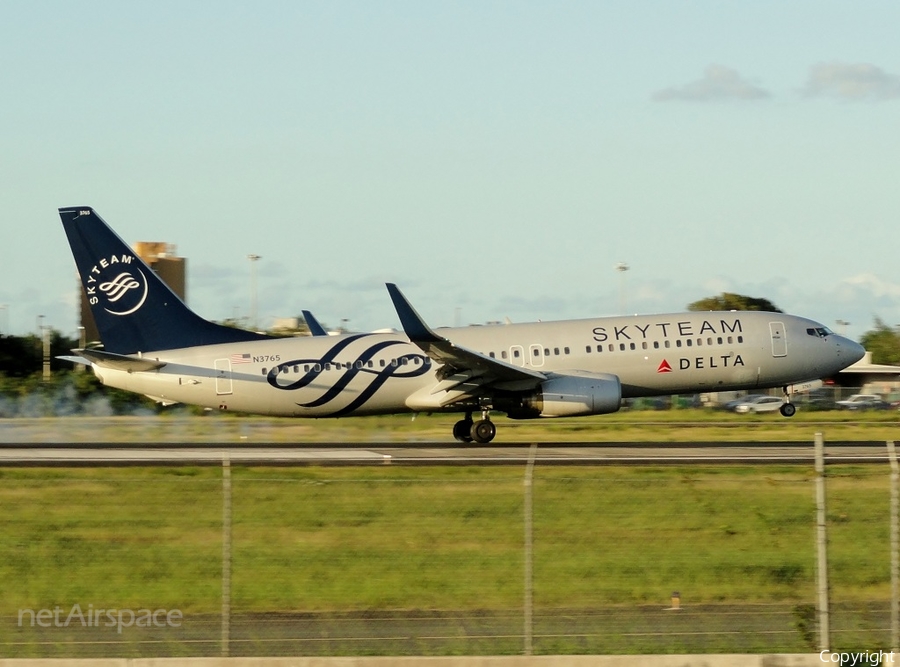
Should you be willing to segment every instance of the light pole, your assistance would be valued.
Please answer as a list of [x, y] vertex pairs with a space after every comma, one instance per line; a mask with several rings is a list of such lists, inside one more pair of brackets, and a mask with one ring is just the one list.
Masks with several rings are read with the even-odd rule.
[[844, 336], [846, 329], [851, 323], [847, 321], [842, 319], [841, 319], [836, 320], [836, 324], [839, 328], [839, 333]]
[[625, 274], [630, 268], [628, 264], [624, 262], [619, 262], [615, 268], [620, 274], [620, 314], [624, 315], [626, 312], [625, 285]]
[[[86, 328], [83, 326], [78, 326], [77, 329], [78, 330], [79, 346], [82, 349], [86, 347]], [[80, 374], [84, 372], [85, 366], [79, 364], [75, 364], [75, 372]]]
[[261, 256], [256, 254], [248, 254], [247, 257], [250, 261], [251, 271], [251, 322], [254, 332], [258, 329], [257, 317], [258, 307], [257, 282], [257, 273], [256, 264], [261, 258]]
[[44, 315], [37, 315], [37, 321], [39, 341], [39, 346], [42, 351], [42, 378], [44, 382], [50, 381], [50, 348], [49, 327], [44, 327]]
[[42, 331], [43, 347], [43, 382], [49, 382], [51, 378], [50, 357], [50, 334], [51, 326], [45, 326]]

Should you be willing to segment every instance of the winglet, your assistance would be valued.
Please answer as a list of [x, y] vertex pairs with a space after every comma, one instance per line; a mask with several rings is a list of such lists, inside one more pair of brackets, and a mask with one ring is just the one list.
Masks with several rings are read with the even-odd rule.
[[311, 312], [307, 310], [301, 310], [303, 317], [309, 331], [312, 336], [327, 336], [328, 332], [324, 328]]
[[425, 322], [395, 284], [391, 283], [385, 283], [404, 330], [410, 340], [416, 343], [433, 343], [445, 340], [436, 334]]

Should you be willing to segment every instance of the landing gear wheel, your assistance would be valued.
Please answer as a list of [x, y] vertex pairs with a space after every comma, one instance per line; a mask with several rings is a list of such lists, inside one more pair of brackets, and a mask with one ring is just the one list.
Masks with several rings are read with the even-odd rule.
[[489, 420], [483, 419], [472, 424], [470, 432], [471, 439], [480, 444], [486, 444], [493, 440], [496, 434], [496, 426]]
[[796, 412], [796, 407], [791, 403], [784, 403], [779, 410], [782, 416], [787, 417], [792, 417]]
[[455, 423], [453, 427], [453, 436], [458, 441], [467, 443], [473, 440], [471, 433], [473, 429], [473, 422], [470, 418], [461, 420]]

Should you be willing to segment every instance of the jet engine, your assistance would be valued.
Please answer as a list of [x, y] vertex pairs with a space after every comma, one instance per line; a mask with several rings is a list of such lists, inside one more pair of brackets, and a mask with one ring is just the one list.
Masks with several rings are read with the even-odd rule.
[[621, 384], [617, 375], [579, 371], [571, 371], [565, 374], [555, 374], [531, 392], [508, 392], [494, 397], [494, 408], [507, 413], [511, 419], [527, 419], [539, 417], [565, 417], [612, 413], [618, 411], [621, 403]]

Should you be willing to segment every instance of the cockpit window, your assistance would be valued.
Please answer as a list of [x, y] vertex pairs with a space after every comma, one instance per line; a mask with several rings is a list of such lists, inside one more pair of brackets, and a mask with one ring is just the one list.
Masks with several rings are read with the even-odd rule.
[[831, 330], [826, 327], [821, 327], [817, 328], [807, 328], [807, 334], [811, 336], [823, 338], [833, 334]]

